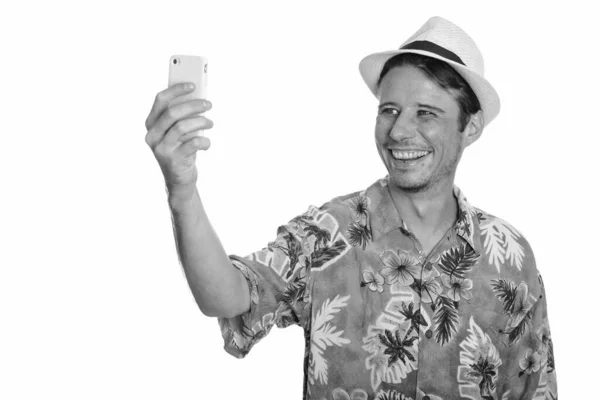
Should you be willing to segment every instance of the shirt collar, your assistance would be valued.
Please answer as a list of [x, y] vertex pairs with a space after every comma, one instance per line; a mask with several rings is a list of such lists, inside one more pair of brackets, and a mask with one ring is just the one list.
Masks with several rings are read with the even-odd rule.
[[[407, 228], [396, 208], [388, 189], [389, 176], [379, 180], [366, 189], [365, 194], [369, 201], [370, 224], [371, 228], [373, 241], [377, 241], [381, 237], [393, 230], [402, 227]], [[453, 194], [457, 200], [459, 217], [454, 226], [455, 232], [465, 240], [470, 245], [473, 250], [477, 251], [475, 245], [475, 233], [474, 224], [477, 220], [475, 208], [469, 203], [460, 189], [455, 184], [453, 187]]]

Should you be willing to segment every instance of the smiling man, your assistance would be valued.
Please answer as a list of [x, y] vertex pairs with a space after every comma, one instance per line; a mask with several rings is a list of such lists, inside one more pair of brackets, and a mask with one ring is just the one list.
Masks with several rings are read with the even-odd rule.
[[445, 62], [419, 54], [401, 53], [390, 58], [384, 66], [378, 79], [376, 93], [380, 101], [376, 129], [376, 140], [379, 153], [389, 172], [389, 178], [393, 184], [389, 186], [392, 197], [405, 222], [412, 227], [412, 231], [420, 238], [424, 253], [429, 253], [440, 238], [456, 219], [457, 204], [452, 192], [455, 173], [464, 148], [480, 138], [483, 127], [483, 119], [479, 101], [467, 83]]
[[475, 43], [463, 30], [443, 18], [432, 17], [397, 50], [373, 54], [360, 61], [360, 73], [379, 103], [375, 134], [376, 147], [389, 173], [364, 190], [336, 198], [319, 207], [314, 206], [278, 228], [276, 238], [261, 250], [247, 256], [226, 255], [205, 214], [195, 184], [197, 173], [190, 158], [198, 149], [208, 149], [207, 139], [189, 139], [189, 131], [211, 128], [211, 122], [202, 116], [185, 122], [186, 117], [207, 110], [206, 105], [189, 103], [168, 108], [168, 100], [187, 91], [179, 86], [160, 93], [147, 121], [148, 140], [165, 174], [180, 258], [201, 311], [218, 319], [227, 352], [241, 358], [274, 327], [301, 326], [305, 331], [304, 395], [305, 399], [404, 399], [557, 399], [555, 369], [544, 287], [530, 245], [519, 231], [507, 222], [471, 205], [453, 181], [463, 150], [480, 138], [485, 126], [496, 117], [501, 106], [497, 94], [483, 75], [483, 59]]

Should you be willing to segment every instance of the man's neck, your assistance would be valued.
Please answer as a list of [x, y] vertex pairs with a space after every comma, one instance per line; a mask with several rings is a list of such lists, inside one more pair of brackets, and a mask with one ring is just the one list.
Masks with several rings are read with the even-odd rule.
[[419, 233], [431, 234], [437, 232], [445, 232], [456, 222], [458, 208], [457, 201], [453, 193], [453, 182], [435, 187], [422, 192], [407, 192], [397, 187], [394, 183], [390, 181], [388, 187], [393, 201], [398, 211], [400, 216], [406, 224], [409, 230]]

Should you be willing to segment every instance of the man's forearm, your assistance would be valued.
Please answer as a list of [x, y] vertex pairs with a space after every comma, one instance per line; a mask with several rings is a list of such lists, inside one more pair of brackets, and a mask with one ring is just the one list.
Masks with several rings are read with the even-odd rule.
[[200, 309], [206, 315], [216, 317], [232, 317], [248, 310], [250, 302], [249, 290], [245, 279], [241, 273], [233, 266], [208, 218], [195, 185], [187, 188], [169, 189], [169, 204], [171, 209], [174, 232], [179, 258], [184, 270], [189, 285]]

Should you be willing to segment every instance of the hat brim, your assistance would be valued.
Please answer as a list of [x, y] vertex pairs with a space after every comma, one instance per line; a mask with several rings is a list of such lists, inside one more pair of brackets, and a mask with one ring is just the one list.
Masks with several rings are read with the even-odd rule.
[[422, 50], [410, 49], [400, 49], [396, 50], [374, 53], [362, 59], [359, 65], [359, 69], [363, 79], [375, 97], [377, 97], [377, 83], [383, 67], [387, 60], [396, 55], [406, 53], [414, 53], [423, 55], [437, 59], [445, 62], [455, 69], [468, 83], [480, 102], [483, 114], [484, 126], [486, 126], [499, 114], [500, 108], [500, 100], [498, 94], [489, 82], [480, 75], [462, 64], [447, 59], [437, 54]]

